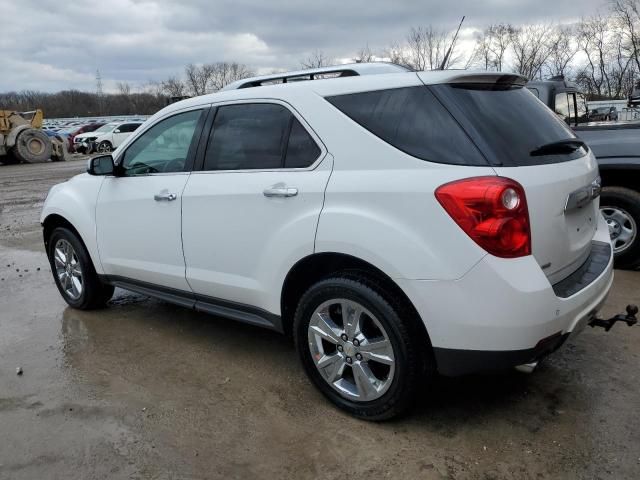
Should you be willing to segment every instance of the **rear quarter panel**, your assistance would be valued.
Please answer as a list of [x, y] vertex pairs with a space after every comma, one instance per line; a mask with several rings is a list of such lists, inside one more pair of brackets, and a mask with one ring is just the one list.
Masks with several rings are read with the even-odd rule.
[[348, 254], [369, 262], [393, 278], [420, 279], [458, 279], [471, 269], [486, 253], [464, 233], [440, 205], [434, 194], [436, 188], [447, 182], [473, 176], [496, 175], [492, 167], [469, 167], [432, 163], [409, 156], [380, 139], [343, 114], [319, 96], [308, 96], [296, 103], [334, 157], [334, 168], [326, 190], [324, 207], [320, 216], [315, 245], [315, 252], [332, 252]]

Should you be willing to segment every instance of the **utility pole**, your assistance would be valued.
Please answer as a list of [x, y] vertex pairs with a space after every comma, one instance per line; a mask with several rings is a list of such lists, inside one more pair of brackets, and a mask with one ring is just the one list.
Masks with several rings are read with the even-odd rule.
[[101, 75], [99, 68], [96, 71], [96, 87], [98, 114], [103, 116], [103, 87]]

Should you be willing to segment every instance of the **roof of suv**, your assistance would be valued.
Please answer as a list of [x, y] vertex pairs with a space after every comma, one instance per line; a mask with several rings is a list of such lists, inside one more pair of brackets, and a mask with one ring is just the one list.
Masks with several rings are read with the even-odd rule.
[[174, 103], [162, 110], [163, 114], [194, 106], [223, 101], [247, 99], [284, 99], [295, 92], [304, 90], [325, 96], [401, 87], [449, 83], [503, 83], [524, 85], [528, 79], [520, 75], [474, 70], [446, 70], [413, 72], [402, 66], [380, 62], [352, 64], [306, 70], [249, 78], [232, 83], [217, 92], [188, 99]]

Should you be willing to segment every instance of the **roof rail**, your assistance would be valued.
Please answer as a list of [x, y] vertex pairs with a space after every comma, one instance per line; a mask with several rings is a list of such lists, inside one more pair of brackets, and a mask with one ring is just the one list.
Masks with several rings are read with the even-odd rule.
[[290, 83], [302, 81], [365, 75], [389, 73], [399, 73], [412, 71], [403, 66], [387, 62], [371, 62], [369, 63], [355, 63], [295, 71], [252, 77], [236, 81], [224, 87], [222, 90], [231, 90], [285, 83]]

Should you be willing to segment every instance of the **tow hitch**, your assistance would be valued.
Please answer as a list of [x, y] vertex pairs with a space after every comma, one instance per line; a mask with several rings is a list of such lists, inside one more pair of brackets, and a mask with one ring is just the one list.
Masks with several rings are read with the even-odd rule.
[[636, 315], [638, 312], [638, 307], [635, 305], [627, 305], [626, 310], [627, 314], [618, 314], [608, 319], [595, 318], [588, 323], [592, 327], [599, 327], [604, 328], [607, 333], [617, 322], [624, 322], [630, 327], [636, 324], [638, 320], [637, 321]]

